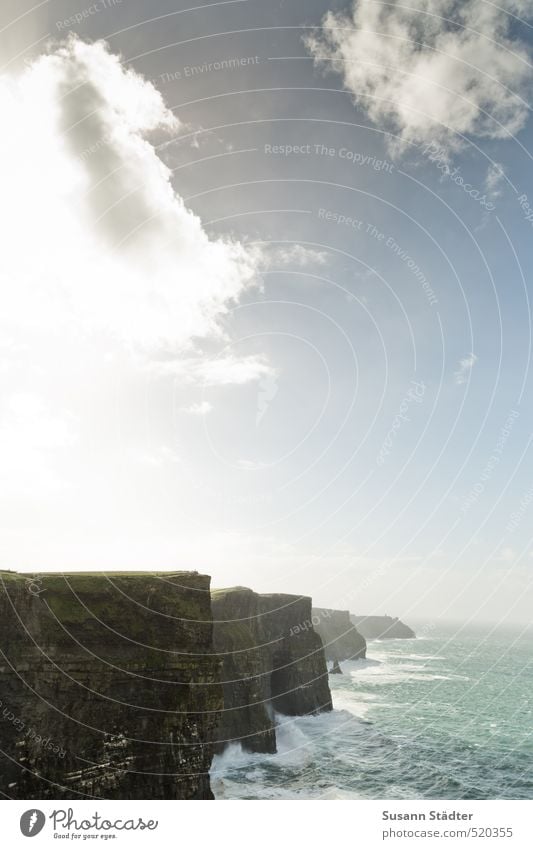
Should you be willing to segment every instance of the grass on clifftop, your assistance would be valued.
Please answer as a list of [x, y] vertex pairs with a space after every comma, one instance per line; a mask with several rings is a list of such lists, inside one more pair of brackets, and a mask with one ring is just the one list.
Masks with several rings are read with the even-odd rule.
[[[109, 622], [127, 618], [133, 628], [146, 628], [146, 615], [159, 613], [171, 620], [201, 625], [211, 622], [209, 587], [210, 577], [195, 572], [129, 571], [33, 572], [22, 573], [0, 570], [0, 593], [3, 581], [7, 594], [19, 594], [28, 588], [31, 594], [45, 602], [61, 622], [76, 623], [97, 619]], [[32, 591], [31, 584], [37, 585], [37, 592]], [[166, 626], [165, 620], [160, 620], [161, 628]]]
[[211, 595], [221, 597], [227, 594], [238, 592], [245, 592], [252, 593], [256, 595], [255, 591], [251, 590], [249, 587], [239, 586], [233, 586], [235, 587], [221, 588], [213, 588], [211, 591]]

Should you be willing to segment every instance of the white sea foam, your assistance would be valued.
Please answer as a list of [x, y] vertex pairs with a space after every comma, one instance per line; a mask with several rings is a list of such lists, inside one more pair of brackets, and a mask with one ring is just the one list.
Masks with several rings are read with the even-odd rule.
[[299, 799], [304, 800], [313, 799], [318, 801], [323, 800], [339, 800], [358, 799], [362, 797], [358, 794], [344, 790], [332, 784], [318, 782], [311, 788], [303, 786], [299, 788], [292, 786], [241, 783], [224, 778], [211, 781], [212, 789], [216, 799], [220, 800], [227, 799], [240, 799], [253, 797], [258, 799], [281, 800], [288, 800]]
[[224, 774], [229, 770], [241, 768], [250, 764], [256, 759], [261, 756], [244, 750], [241, 743], [231, 743], [225, 748], [223, 752], [214, 756], [212, 762], [211, 775]]
[[347, 711], [358, 718], [364, 718], [373, 707], [382, 706], [378, 701], [375, 695], [363, 692], [352, 691], [343, 688], [332, 690], [332, 699], [335, 710], [342, 711]]
[[446, 658], [442, 656], [436, 655], [427, 655], [411, 654], [402, 655], [405, 659], [414, 660], [428, 661], [437, 660], [446, 660]]
[[[230, 744], [223, 752], [213, 758], [211, 770], [211, 785], [216, 798], [269, 798], [273, 799], [306, 798], [342, 799], [360, 797], [337, 787], [331, 780], [318, 780], [310, 791], [306, 781], [299, 788], [299, 779], [320, 755], [335, 748], [338, 741], [344, 740], [346, 728], [353, 727], [357, 721], [352, 710], [335, 710], [315, 716], [290, 717], [276, 713], [277, 754], [252, 753], [245, 751], [240, 743]], [[283, 774], [288, 781], [289, 787], [283, 787]]]
[[[429, 661], [446, 659], [439, 656], [419, 655], [406, 655], [400, 652], [375, 653], [373, 658], [365, 661], [347, 662], [343, 663], [343, 672], [351, 678], [355, 685], [384, 685], [414, 681], [449, 680], [467, 679], [463, 676], [450, 673], [440, 664], [435, 668]], [[332, 689], [336, 689], [335, 682], [331, 680], [330, 685]]]
[[302, 723], [301, 718], [282, 716], [278, 715], [276, 735], [277, 741], [277, 757], [282, 765], [286, 767], [301, 768], [309, 764], [313, 757], [313, 753], [312, 738], [302, 730]]

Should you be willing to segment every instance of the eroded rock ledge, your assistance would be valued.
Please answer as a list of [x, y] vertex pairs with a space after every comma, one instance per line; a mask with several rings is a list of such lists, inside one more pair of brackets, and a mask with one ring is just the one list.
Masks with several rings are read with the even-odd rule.
[[366, 641], [364, 637], [354, 626], [351, 620], [349, 610], [345, 611], [325, 608], [313, 608], [312, 615], [315, 629], [321, 638], [323, 643], [327, 660], [340, 661], [361, 659], [366, 657]]
[[260, 595], [247, 588], [236, 587], [231, 589], [213, 590], [212, 597], [215, 648], [221, 654], [224, 697], [224, 708], [218, 728], [217, 749], [221, 750], [233, 742], [239, 742], [247, 750], [259, 752], [276, 752], [274, 711], [289, 715], [311, 714], [332, 710], [325, 657], [321, 640], [312, 627], [311, 598], [282, 594]]
[[195, 573], [121, 573], [23, 574], [2, 571], [0, 578], [0, 789], [5, 798], [77, 798], [94, 797], [132, 799], [168, 798], [193, 799], [212, 798], [209, 781], [214, 733], [223, 704], [219, 660], [213, 652], [209, 577]]

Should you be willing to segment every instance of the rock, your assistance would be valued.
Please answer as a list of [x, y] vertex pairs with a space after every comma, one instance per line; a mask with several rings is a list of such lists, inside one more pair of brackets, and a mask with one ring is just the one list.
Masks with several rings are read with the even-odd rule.
[[330, 670], [329, 669], [329, 674], [343, 674], [340, 666], [338, 660], [335, 660]]
[[352, 615], [351, 620], [356, 627], [365, 638], [370, 640], [377, 639], [407, 639], [416, 638], [416, 633], [399, 619], [388, 616], [356, 616]]
[[217, 750], [221, 751], [232, 742], [238, 742], [250, 752], [276, 752], [275, 711], [287, 715], [313, 714], [332, 709], [325, 658], [321, 641], [313, 628], [311, 620], [311, 602], [309, 598], [282, 594], [260, 595], [247, 588], [237, 587], [212, 591], [212, 603], [214, 626], [214, 644], [222, 659], [222, 676], [224, 692], [224, 708], [218, 729]]
[[212, 799], [209, 780], [214, 733], [223, 704], [219, 661], [213, 651], [209, 577], [188, 572], [142, 573], [86, 573], [26, 575], [2, 572], [0, 576], [0, 643], [3, 653], [0, 681], [0, 791], [7, 797], [22, 799], [70, 799], [94, 797], [120, 799]]
[[366, 658], [366, 642], [363, 636], [354, 626], [350, 619], [349, 611], [319, 608], [313, 608], [312, 614], [315, 630], [320, 636], [323, 642], [327, 660], [339, 661]]

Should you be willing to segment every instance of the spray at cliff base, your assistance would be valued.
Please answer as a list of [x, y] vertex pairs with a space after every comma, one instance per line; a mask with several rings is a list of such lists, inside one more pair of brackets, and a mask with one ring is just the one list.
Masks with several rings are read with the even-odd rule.
[[443, 631], [426, 639], [369, 642], [367, 660], [341, 663], [343, 675], [329, 676], [335, 711], [317, 716], [289, 717], [278, 715], [278, 752], [274, 755], [254, 754], [243, 751], [240, 743], [234, 743], [214, 759], [211, 774], [212, 787], [217, 799], [322, 799], [365, 798], [530, 799], [533, 794], [533, 742], [531, 731], [533, 704], [533, 634], [486, 630], [457, 634]]

